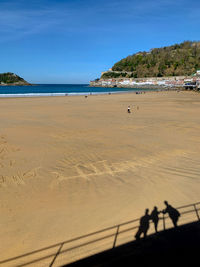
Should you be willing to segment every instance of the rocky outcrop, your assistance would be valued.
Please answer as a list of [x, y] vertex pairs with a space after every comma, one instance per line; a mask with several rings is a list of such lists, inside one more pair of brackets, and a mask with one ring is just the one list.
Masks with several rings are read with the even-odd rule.
[[0, 86], [16, 86], [31, 85], [30, 83], [24, 80], [24, 79], [17, 75], [13, 73], [7, 72], [9, 73], [1, 73], [0, 76]]

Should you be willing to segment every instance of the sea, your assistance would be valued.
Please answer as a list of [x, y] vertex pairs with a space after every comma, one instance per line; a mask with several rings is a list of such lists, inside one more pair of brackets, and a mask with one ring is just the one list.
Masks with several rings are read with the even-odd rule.
[[[87, 84], [36, 84], [38, 85], [24, 86], [0, 86], [0, 97], [25, 97], [56, 96], [77, 95], [81, 95], [102, 94], [110, 94], [117, 93], [130, 92], [134, 92], [138, 93], [143, 91], [147, 91], [148, 89], [142, 90], [143, 89], [133, 88], [117, 88], [95, 87], [91, 87]], [[149, 89], [150, 90], [152, 91], [152, 89]]]

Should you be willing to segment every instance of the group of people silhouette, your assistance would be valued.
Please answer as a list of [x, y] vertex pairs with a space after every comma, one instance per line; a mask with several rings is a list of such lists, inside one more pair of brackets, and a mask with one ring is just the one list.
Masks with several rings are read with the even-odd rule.
[[145, 239], [147, 232], [149, 228], [150, 221], [151, 219], [154, 224], [156, 234], [159, 220], [159, 216], [157, 216], [161, 213], [166, 214], [167, 212], [169, 216], [173, 223], [174, 227], [177, 227], [177, 223], [180, 216], [180, 214], [178, 210], [173, 207], [166, 201], [164, 201], [164, 203], [166, 206], [166, 208], [161, 211], [158, 211], [158, 208], [155, 206], [150, 215], [149, 213], [149, 209], [146, 209], [145, 211], [145, 215], [140, 218], [140, 224], [137, 232], [135, 236], [136, 240], [139, 240], [142, 233], [143, 233]]

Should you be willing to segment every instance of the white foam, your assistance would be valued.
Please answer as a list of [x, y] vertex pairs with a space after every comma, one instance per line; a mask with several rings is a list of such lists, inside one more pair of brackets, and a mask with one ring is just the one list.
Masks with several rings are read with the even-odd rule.
[[49, 96], [65, 96], [69, 94], [66, 93], [26, 93], [22, 94], [0, 94], [0, 97], [34, 97]]
[[[68, 96], [85, 95], [96, 95], [113, 94], [125, 93], [132, 92], [136, 92], [136, 88], [135, 90], [129, 90], [119, 91], [95, 92], [83, 92], [77, 93], [73, 92], [67, 93], [27, 93], [21, 94], [23, 93], [15, 94], [0, 94], [0, 98], [6, 98], [27, 97], [40, 97], [57, 96]], [[137, 91], [141, 91], [143, 90], [137, 89]]]

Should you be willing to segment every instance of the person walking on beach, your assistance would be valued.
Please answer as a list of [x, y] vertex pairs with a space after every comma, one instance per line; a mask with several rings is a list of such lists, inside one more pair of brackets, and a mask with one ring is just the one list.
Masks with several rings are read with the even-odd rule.
[[145, 211], [145, 215], [140, 218], [140, 224], [137, 232], [135, 236], [136, 240], [139, 240], [142, 233], [143, 233], [144, 237], [145, 238], [146, 238], [147, 232], [149, 228], [149, 222], [151, 218], [151, 216], [147, 213], [149, 213], [149, 209], [146, 209]]
[[152, 221], [153, 221], [156, 233], [157, 233], [157, 229], [159, 218], [158, 216], [160, 212], [158, 210], [156, 206], [155, 206], [151, 213], [151, 216], [150, 214]]
[[130, 106], [128, 106], [127, 112], [130, 113], [131, 113], [130, 108]]
[[180, 216], [180, 215], [179, 211], [170, 205], [169, 205], [167, 201], [164, 201], [165, 206], [166, 204], [166, 209], [165, 209], [162, 211], [164, 215], [165, 214], [168, 213], [171, 220], [172, 220], [174, 227], [177, 227], [177, 223]]

